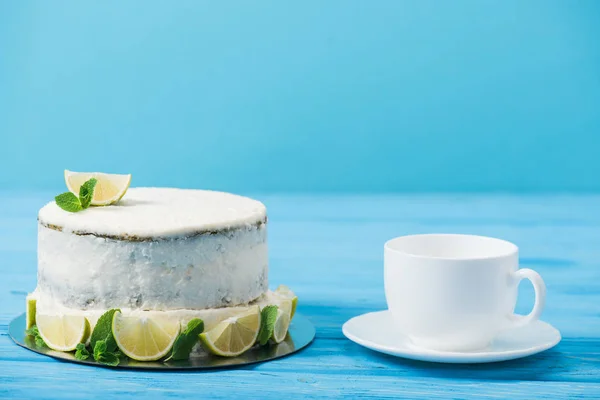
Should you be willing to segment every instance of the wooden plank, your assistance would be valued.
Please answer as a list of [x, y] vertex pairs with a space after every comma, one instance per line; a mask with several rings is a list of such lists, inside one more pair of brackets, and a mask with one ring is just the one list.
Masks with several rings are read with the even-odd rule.
[[35, 398], [58, 399], [114, 398], [124, 399], [135, 398], [210, 398], [218, 399], [237, 398], [289, 399], [304, 398], [350, 398], [395, 399], [399, 398], [422, 399], [465, 399], [469, 398], [506, 399], [583, 398], [596, 399], [600, 388], [599, 384], [555, 382], [535, 383], [524, 381], [509, 382], [503, 381], [478, 381], [454, 379], [441, 380], [436, 378], [406, 379], [384, 375], [340, 376], [336, 374], [323, 374], [304, 372], [263, 372], [256, 370], [236, 370], [201, 373], [184, 373], [112, 372], [101, 370], [90, 372], [87, 367], [67, 365], [42, 365], [16, 363], [14, 367], [19, 369], [36, 368], [41, 371], [34, 376], [11, 376], [7, 381], [1, 374], [0, 398], [25, 399]]

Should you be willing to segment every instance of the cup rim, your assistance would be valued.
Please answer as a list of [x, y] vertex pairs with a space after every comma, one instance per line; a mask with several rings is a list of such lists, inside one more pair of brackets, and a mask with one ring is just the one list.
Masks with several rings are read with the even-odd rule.
[[[488, 260], [501, 258], [513, 255], [518, 253], [518, 246], [509, 241], [497, 238], [487, 236], [470, 234], [442, 233], [428, 233], [426, 234], [416, 234], [399, 236], [388, 240], [384, 245], [384, 250], [404, 255], [415, 258], [423, 259], [456, 261], [477, 260]], [[398, 242], [409, 238], [420, 237], [430, 237], [432, 236], [439, 236], [473, 238], [488, 240], [500, 243], [504, 246], [507, 246], [508, 250], [503, 252], [499, 252], [483, 256], [464, 256], [460, 257], [442, 256], [429, 255], [413, 253], [395, 248], [392, 245]]]

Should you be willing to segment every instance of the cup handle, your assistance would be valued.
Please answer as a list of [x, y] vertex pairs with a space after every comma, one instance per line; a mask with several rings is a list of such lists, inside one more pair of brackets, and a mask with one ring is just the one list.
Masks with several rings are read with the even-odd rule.
[[517, 284], [523, 279], [528, 279], [533, 285], [535, 293], [535, 302], [532, 311], [526, 316], [515, 314], [511, 315], [509, 318], [513, 327], [523, 326], [539, 319], [545, 306], [546, 292], [546, 286], [541, 276], [536, 271], [526, 268], [518, 270], [512, 274], [513, 278], [517, 280]]

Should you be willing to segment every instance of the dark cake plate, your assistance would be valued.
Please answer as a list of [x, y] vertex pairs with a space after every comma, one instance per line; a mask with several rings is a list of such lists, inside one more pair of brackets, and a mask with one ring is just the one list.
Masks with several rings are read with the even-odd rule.
[[290, 325], [288, 335], [283, 342], [262, 347], [254, 347], [238, 357], [221, 357], [203, 352], [193, 353], [188, 360], [164, 362], [141, 362], [129, 359], [123, 361], [116, 367], [108, 366], [89, 359], [84, 361], [79, 360], [74, 357], [74, 353], [55, 351], [44, 346], [40, 347], [36, 345], [33, 338], [25, 334], [26, 317], [24, 313], [10, 322], [9, 327], [9, 334], [13, 341], [20, 346], [37, 353], [65, 361], [81, 364], [112, 368], [162, 370], [205, 369], [228, 368], [263, 362], [287, 356], [299, 351], [311, 343], [315, 335], [315, 328], [307, 318], [299, 314], [295, 315]]

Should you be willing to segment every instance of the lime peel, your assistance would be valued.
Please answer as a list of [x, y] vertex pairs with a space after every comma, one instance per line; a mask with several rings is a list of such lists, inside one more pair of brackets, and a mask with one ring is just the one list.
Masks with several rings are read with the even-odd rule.
[[34, 293], [29, 293], [26, 298], [26, 329], [29, 329], [36, 324], [36, 318], [35, 320], [37, 303], [37, 298]]

